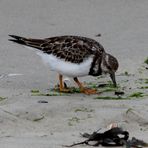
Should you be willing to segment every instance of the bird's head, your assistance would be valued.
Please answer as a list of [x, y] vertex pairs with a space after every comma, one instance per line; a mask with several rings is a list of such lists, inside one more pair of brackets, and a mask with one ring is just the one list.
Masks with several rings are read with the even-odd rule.
[[103, 56], [101, 64], [101, 68], [103, 73], [109, 73], [112, 81], [115, 87], [116, 87], [116, 84], [115, 73], [117, 70], [119, 65], [117, 59], [113, 56], [107, 53], [104, 53]]

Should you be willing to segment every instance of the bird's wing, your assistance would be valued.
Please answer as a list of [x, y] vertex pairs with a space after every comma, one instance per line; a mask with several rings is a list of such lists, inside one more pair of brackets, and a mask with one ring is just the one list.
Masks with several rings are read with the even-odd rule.
[[34, 39], [21, 37], [13, 35], [9, 35], [15, 39], [10, 39], [10, 41], [14, 41], [14, 42], [28, 46], [30, 46], [41, 50], [45, 53], [49, 54], [53, 54], [53, 55], [66, 61], [68, 61], [74, 63], [80, 63], [88, 57], [95, 54], [97, 51], [100, 55], [104, 51], [103, 47], [97, 42], [91, 39], [83, 37], [75, 36], [61, 36], [48, 38], [42, 39]]

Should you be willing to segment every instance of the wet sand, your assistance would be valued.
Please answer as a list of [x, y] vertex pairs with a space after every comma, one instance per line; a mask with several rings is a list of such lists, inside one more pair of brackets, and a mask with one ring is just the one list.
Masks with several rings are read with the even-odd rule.
[[[140, 89], [147, 86], [147, 77], [148, 73], [147, 66], [144, 61], [148, 56], [148, 32], [147, 28], [148, 24], [148, 0], [142, 0], [141, 1], [135, 0], [126, 1], [112, 0], [107, 1], [101, 0], [38, 0], [34, 1], [14, 0], [0, 0], [0, 18], [1, 22], [0, 29], [0, 43], [1, 47], [0, 52], [0, 96], [5, 98], [0, 98], [0, 147], [7, 148], [60, 148], [64, 144], [71, 144], [85, 139], [80, 137], [80, 133], [88, 132], [90, 133], [100, 128], [105, 128], [111, 123], [116, 123], [130, 132], [130, 137], [135, 137], [143, 140], [148, 141], [148, 89]], [[77, 35], [86, 36], [97, 40], [103, 45], [106, 51], [114, 55], [119, 61], [120, 66], [117, 75], [117, 82], [121, 90], [126, 93], [121, 98], [127, 98], [136, 92], [143, 92], [142, 97], [130, 97], [129, 99], [107, 100], [94, 98], [102, 96], [116, 97], [114, 91], [104, 92], [99, 95], [92, 95], [88, 96], [83, 94], [78, 93], [61, 96], [32, 96], [31, 90], [38, 90], [41, 92], [49, 92], [48, 89], [53, 88], [58, 81], [56, 72], [51, 72], [48, 66], [43, 64], [42, 60], [37, 56], [35, 51], [27, 49], [22, 46], [12, 43], [8, 41], [8, 34], [14, 34], [29, 37], [44, 38], [59, 35]], [[107, 76], [102, 78], [85, 77], [80, 79], [87, 82], [97, 82], [97, 84], [106, 83], [111, 79]], [[47, 101], [49, 103], [37, 103], [41, 100]], [[100, 33], [102, 37], [95, 37]], [[88, 146], [77, 146], [77, 148], [82, 147]], [[71, 82], [71, 85], [76, 85]]]

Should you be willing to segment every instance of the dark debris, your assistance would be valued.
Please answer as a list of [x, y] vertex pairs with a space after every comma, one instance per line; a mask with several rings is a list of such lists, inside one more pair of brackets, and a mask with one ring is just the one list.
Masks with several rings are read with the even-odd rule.
[[115, 91], [115, 95], [120, 96], [120, 95], [124, 95], [125, 93], [122, 91]]
[[[103, 133], [94, 132], [91, 134], [86, 133], [81, 135], [86, 138], [88, 139], [82, 142], [76, 143], [75, 143], [71, 145], [63, 145], [66, 147], [72, 147], [78, 145], [85, 144], [91, 146], [100, 146], [98, 145], [107, 146], [123, 146], [128, 139], [129, 135], [130, 134], [126, 131], [124, 131], [120, 128], [116, 127], [117, 128], [113, 128]], [[95, 141], [97, 143], [93, 144], [90, 144], [91, 141]], [[121, 136], [123, 137], [120, 137]]]
[[43, 100], [39, 100], [38, 103], [48, 103], [48, 101]]
[[[85, 133], [81, 135], [83, 137], [88, 139], [86, 140], [81, 142], [75, 143], [71, 145], [62, 145], [65, 147], [72, 147], [77, 145], [81, 145], [83, 144], [91, 146], [97, 146], [102, 145], [100, 146], [111, 147], [109, 146], [113, 147], [124, 146], [127, 148], [138, 148], [147, 147], [148, 145], [148, 143], [145, 142], [141, 140], [134, 138], [134, 137], [130, 140], [128, 140], [129, 136], [129, 132], [127, 131], [123, 131], [122, 128], [116, 127], [115, 127], [111, 129], [106, 131], [103, 133], [99, 133], [98, 131], [94, 132], [91, 134]], [[89, 142], [94, 141], [95, 143], [96, 144], [92, 144]]]

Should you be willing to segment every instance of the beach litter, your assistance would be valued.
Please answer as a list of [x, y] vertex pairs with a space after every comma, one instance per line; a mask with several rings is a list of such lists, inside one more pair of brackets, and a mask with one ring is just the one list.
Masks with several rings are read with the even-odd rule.
[[[134, 137], [133, 136], [131, 140], [129, 140], [129, 132], [121, 128], [116, 126], [117, 125], [110, 125], [110, 129], [104, 132], [100, 132], [99, 133], [100, 129], [96, 131], [91, 134], [85, 133], [80, 135], [83, 137], [88, 139], [81, 142], [76, 143], [69, 145], [62, 145], [65, 147], [73, 147], [78, 145], [82, 145], [93, 146], [99, 146], [112, 147], [123, 146], [127, 148], [138, 148], [147, 147], [148, 145], [148, 143], [145, 142], [141, 140], [137, 139]], [[93, 145], [92, 143], [93, 141]]]

